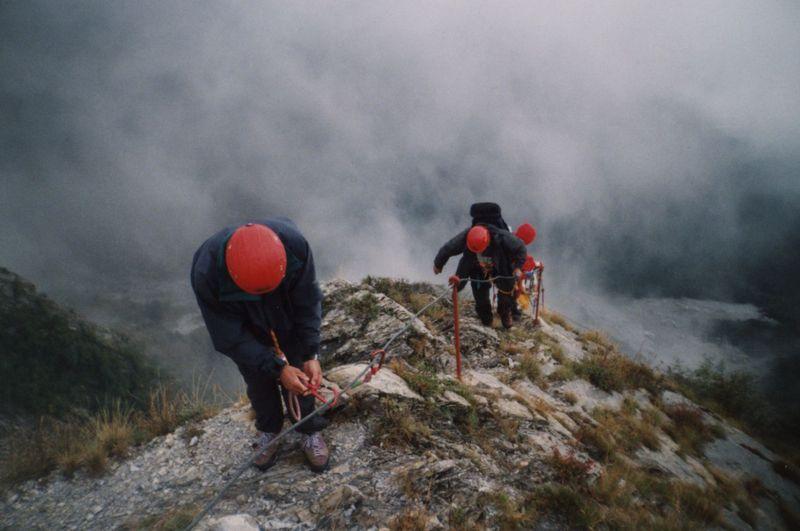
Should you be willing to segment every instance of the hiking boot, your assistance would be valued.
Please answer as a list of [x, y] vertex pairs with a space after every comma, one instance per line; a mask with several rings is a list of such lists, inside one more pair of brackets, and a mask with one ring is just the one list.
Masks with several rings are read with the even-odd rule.
[[320, 432], [316, 432], [310, 435], [302, 435], [301, 446], [309, 465], [310, 469], [315, 472], [320, 472], [324, 471], [328, 468], [329, 458], [329, 450]]
[[[253, 465], [263, 472], [273, 466], [277, 458], [277, 455], [281, 445], [280, 441], [277, 443], [272, 445], [254, 459]], [[268, 444], [278, 435], [274, 433], [260, 432], [258, 438], [251, 447], [255, 450], [264, 447]]]
[[512, 315], [510, 311], [508, 311], [500, 315], [502, 326], [506, 329], [510, 329], [513, 325], [513, 320]]

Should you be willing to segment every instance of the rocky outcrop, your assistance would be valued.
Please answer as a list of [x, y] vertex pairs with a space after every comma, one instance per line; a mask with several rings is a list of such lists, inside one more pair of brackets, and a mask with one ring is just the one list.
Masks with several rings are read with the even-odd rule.
[[[448, 306], [440, 308], [437, 321], [416, 319], [405, 305], [368, 285], [334, 281], [325, 285], [324, 360], [327, 380], [343, 387], [364, 368], [368, 353], [381, 345], [410, 318], [413, 328], [391, 347], [385, 368], [368, 384], [360, 386], [330, 414], [331, 424], [325, 433], [333, 452], [331, 470], [318, 476], [304, 467], [296, 435], [289, 434], [276, 465], [266, 473], [248, 469], [201, 526], [205, 529], [405, 528], [420, 529], [483, 527], [496, 528], [654, 527], [669, 520], [673, 526], [787, 528], [800, 503], [800, 487], [774, 470], [779, 457], [758, 442], [672, 391], [626, 385], [606, 392], [574, 372], [596, 346], [561, 326], [546, 322], [537, 328], [527, 319], [510, 331], [480, 326], [468, 303], [463, 308], [464, 383], [453, 378], [451, 317]], [[248, 454], [254, 433], [247, 403], [236, 403], [211, 419], [184, 427], [137, 448], [102, 478], [55, 476], [8, 491], [0, 505], [0, 527], [94, 529], [157, 527], [194, 513], [218, 491]], [[701, 444], [681, 428], [681, 413], [706, 435]]]

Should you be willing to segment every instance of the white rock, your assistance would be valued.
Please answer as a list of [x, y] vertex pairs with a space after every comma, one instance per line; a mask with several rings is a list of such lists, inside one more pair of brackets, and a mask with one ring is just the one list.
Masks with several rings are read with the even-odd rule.
[[443, 397], [446, 402], [452, 403], [466, 407], [470, 407], [470, 403], [464, 398], [458, 394], [454, 392], [449, 390], [444, 390]]
[[494, 376], [488, 373], [472, 370], [468, 370], [464, 375], [464, 381], [468, 386], [473, 387], [479, 390], [498, 392], [503, 396], [512, 398], [518, 396], [518, 393], [510, 387], [503, 383]]
[[497, 410], [502, 414], [531, 420], [534, 418], [528, 408], [516, 401], [503, 398], [499, 398], [494, 403]]
[[523, 398], [538, 399], [551, 406], [557, 405], [557, 401], [537, 385], [532, 383], [526, 379], [518, 380], [512, 384], [512, 388], [523, 396]]
[[[354, 394], [374, 394], [378, 393], [417, 400], [422, 400], [422, 397], [409, 388], [405, 381], [386, 367], [383, 367], [371, 380], [368, 384], [363, 384], [355, 389]], [[365, 363], [343, 365], [327, 371], [326, 378], [343, 388], [351, 382], [366, 367]]]
[[662, 393], [661, 398], [663, 404], [667, 406], [682, 405], [686, 405], [700, 408], [688, 399], [682, 395], [676, 393], [672, 391], [667, 390]]
[[645, 448], [639, 449], [635, 455], [637, 464], [649, 470], [659, 470], [664, 473], [671, 475], [679, 479], [693, 482], [699, 485], [703, 485], [704, 481], [703, 475], [699, 474], [697, 466], [695, 466], [696, 460], [688, 456], [684, 459], [677, 455], [676, 451], [678, 447], [670, 438], [665, 435], [659, 435], [660, 443], [660, 449], [656, 451]]
[[191, 447], [196, 446], [199, 440], [197, 436], [193, 436], [190, 440], [189, 445]]
[[574, 406], [582, 409], [588, 413], [598, 407], [604, 407], [612, 409], [620, 409], [624, 397], [619, 392], [614, 392], [610, 394], [596, 387], [586, 380], [578, 379], [559, 384], [559, 385], [552, 387], [552, 391], [556, 392], [563, 395], [569, 394], [573, 395], [576, 400]]
[[197, 527], [204, 531], [259, 531], [259, 525], [257, 520], [252, 516], [245, 514], [236, 514], [210, 519], [206, 525]]

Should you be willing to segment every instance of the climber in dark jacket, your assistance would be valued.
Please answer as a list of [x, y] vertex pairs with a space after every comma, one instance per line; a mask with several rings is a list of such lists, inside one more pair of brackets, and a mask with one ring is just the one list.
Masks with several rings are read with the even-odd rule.
[[[479, 224], [463, 231], [442, 246], [434, 260], [434, 273], [439, 274], [451, 256], [462, 255], [457, 267], [456, 274], [460, 279], [485, 279], [496, 276], [519, 277], [526, 257], [526, 250], [523, 242], [508, 231], [491, 224], [483, 225]], [[498, 292], [497, 310], [504, 328], [510, 328], [513, 322], [511, 313], [514, 302], [513, 293], [515, 282], [513, 278], [499, 279], [495, 282]], [[492, 315], [490, 295], [492, 284], [486, 283], [470, 282], [476, 306], [476, 311], [483, 324], [489, 326], [492, 321]], [[466, 281], [462, 281], [459, 286], [459, 290], [464, 288]]]
[[[313, 257], [309, 245], [293, 222], [285, 218], [267, 218], [240, 226], [225, 228], [206, 240], [195, 253], [191, 273], [191, 284], [215, 349], [229, 357], [235, 362], [246, 383], [248, 396], [256, 415], [256, 427], [260, 433], [256, 446], [265, 446], [281, 431], [284, 418], [280, 388], [288, 404], [288, 391], [297, 394], [303, 417], [314, 410], [314, 397], [309, 394], [309, 387], [319, 386], [322, 375], [318, 359], [320, 336], [322, 294], [316, 280]], [[325, 419], [316, 417], [297, 429], [302, 433], [302, 447], [313, 471], [321, 471], [327, 467], [329, 451], [319, 432], [326, 424]], [[256, 458], [255, 465], [262, 470], [270, 467], [276, 459], [278, 448], [276, 443]]]

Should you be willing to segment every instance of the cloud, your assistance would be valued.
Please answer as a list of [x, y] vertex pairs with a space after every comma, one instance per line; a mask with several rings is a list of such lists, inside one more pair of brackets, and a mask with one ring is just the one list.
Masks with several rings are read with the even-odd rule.
[[572, 281], [622, 293], [706, 296], [751, 301], [772, 309], [783, 293], [800, 299], [788, 280], [798, 264], [788, 245], [800, 236], [800, 100], [797, 89], [800, 84], [800, 7], [784, 1], [761, 3], [707, 1], [633, 5], [616, 2], [403, 3], [343, 2], [322, 6], [315, 2], [87, 3], [72, 7], [51, 1], [0, 6], [0, 178], [0, 262], [48, 286], [150, 282], [185, 278], [193, 249], [221, 226], [271, 214], [294, 217], [311, 240], [320, 267], [326, 275], [392, 274], [427, 279], [435, 249], [468, 222], [468, 204], [479, 199], [500, 201], [512, 225], [530, 219], [540, 230], [534, 253], [546, 260], [556, 286]]

